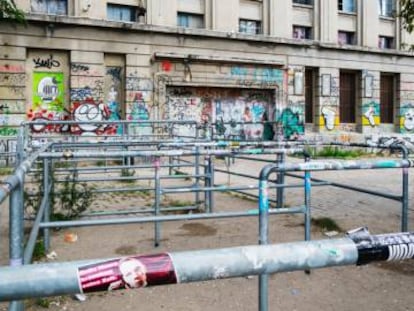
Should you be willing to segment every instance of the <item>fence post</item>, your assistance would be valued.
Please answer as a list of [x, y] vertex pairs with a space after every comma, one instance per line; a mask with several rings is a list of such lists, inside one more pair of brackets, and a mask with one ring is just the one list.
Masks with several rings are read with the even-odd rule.
[[[10, 261], [10, 266], [17, 267], [23, 265], [23, 259], [24, 227], [24, 221], [23, 223], [24, 215], [23, 188], [24, 182], [24, 173], [19, 171], [20, 174], [16, 173], [18, 177], [19, 182], [11, 193], [9, 205], [10, 221], [9, 241]], [[24, 306], [23, 301], [12, 301], [9, 306], [9, 311], [20, 311], [24, 310]], [[16, 163], [21, 160], [16, 159]]]
[[[48, 158], [44, 158], [43, 161], [43, 196], [47, 196], [48, 198], [50, 197], [48, 192], [50, 181], [50, 177], [53, 172], [50, 168], [50, 162]], [[48, 228], [44, 228], [43, 231], [43, 241], [45, 252], [48, 252], [50, 247], [50, 232]], [[43, 221], [45, 222], [49, 222], [50, 220], [50, 216], [51, 210], [50, 201], [51, 200], [47, 199], [43, 217]]]
[[[279, 187], [276, 189], [277, 199], [277, 208], [283, 208], [284, 204], [284, 187]], [[280, 170], [277, 174], [277, 184], [280, 185], [284, 183], [285, 179], [285, 172], [281, 171]], [[277, 157], [276, 161], [277, 165], [283, 164], [285, 161], [285, 154], [283, 153], [277, 153]]]
[[[159, 157], [155, 157], [153, 162], [155, 174], [155, 197], [154, 216], [158, 216], [160, 213], [161, 189], [160, 188], [161, 185], [160, 180], [160, 159]], [[160, 231], [161, 223], [156, 221], [155, 223], [154, 221], [154, 247], [158, 247], [160, 243]]]

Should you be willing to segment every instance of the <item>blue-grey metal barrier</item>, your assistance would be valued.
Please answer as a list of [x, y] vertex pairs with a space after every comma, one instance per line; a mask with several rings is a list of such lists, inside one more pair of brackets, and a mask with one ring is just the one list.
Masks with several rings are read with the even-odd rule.
[[[244, 246], [228, 248], [131, 256], [127, 257], [29, 265], [18, 268], [14, 267], [0, 267], [0, 301], [6, 301], [60, 295], [136, 288], [160, 285], [195, 282], [262, 274], [279, 273], [291, 271], [350, 265], [361, 265], [376, 261], [396, 261], [414, 258], [414, 233], [395, 233], [379, 235], [370, 235], [366, 229], [362, 228], [348, 233], [346, 238], [286, 243], [272, 245]], [[128, 276], [130, 271], [134, 271], [133, 280]]]

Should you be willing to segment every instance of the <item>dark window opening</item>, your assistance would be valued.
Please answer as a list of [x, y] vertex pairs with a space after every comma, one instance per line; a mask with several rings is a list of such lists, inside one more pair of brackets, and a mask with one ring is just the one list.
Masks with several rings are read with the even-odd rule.
[[393, 123], [393, 109], [394, 105], [393, 104], [395, 96], [394, 91], [394, 84], [395, 79], [393, 75], [388, 75], [382, 74], [380, 80], [380, 119], [381, 123]]
[[293, 32], [292, 34], [293, 38], [298, 39], [312, 39], [312, 31], [311, 27], [303, 26], [293, 26]]
[[313, 123], [313, 113], [314, 93], [313, 94], [314, 87], [314, 70], [310, 69], [306, 69], [305, 72], [305, 123]]
[[357, 95], [356, 86], [356, 74], [349, 72], [341, 72], [340, 75], [340, 118], [340, 123], [355, 123], [356, 93]]

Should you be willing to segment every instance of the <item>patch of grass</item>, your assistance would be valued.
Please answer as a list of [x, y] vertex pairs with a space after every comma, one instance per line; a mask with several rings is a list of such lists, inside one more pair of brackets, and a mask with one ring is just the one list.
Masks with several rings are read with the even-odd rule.
[[37, 305], [38, 306], [46, 309], [50, 307], [50, 301], [46, 298], [37, 298], [35, 301], [35, 305]]
[[[189, 174], [185, 172], [177, 170], [174, 170], [174, 175], [181, 176], [188, 176]], [[191, 180], [191, 178], [189, 177], [185, 177], [184, 180]]]
[[12, 173], [14, 169], [10, 167], [1, 167], [0, 170], [0, 174], [1, 176], [8, 175], [12, 174]]
[[33, 252], [32, 260], [35, 261], [37, 261], [45, 257], [46, 256], [46, 252], [42, 241], [38, 240], [40, 241], [36, 241], [35, 246]]
[[318, 227], [324, 231], [336, 231], [341, 232], [343, 231], [341, 227], [332, 219], [328, 217], [322, 217], [320, 218], [312, 218], [312, 225]]
[[96, 162], [96, 166], [101, 167], [106, 166], [106, 161], [104, 160], [99, 160], [97, 161]]
[[[316, 147], [305, 147], [305, 151], [309, 153], [312, 159], [325, 158], [350, 159], [376, 155], [376, 153], [368, 152], [364, 151], [364, 149], [358, 148], [346, 149], [340, 146], [326, 146], [321, 149]], [[292, 155], [295, 157], [303, 157], [303, 153], [299, 152]]]
[[[135, 170], [131, 170], [126, 168], [123, 168], [121, 171], [121, 177], [131, 177], [135, 175]], [[136, 181], [133, 179], [123, 179], [125, 180], [121, 180], [121, 182], [129, 183], [133, 183]]]
[[343, 159], [350, 158], [357, 158], [367, 154], [361, 149], [346, 149], [340, 148], [336, 146], [328, 146], [323, 148], [323, 149], [319, 151], [315, 151], [314, 157], [317, 158], [339, 158]]

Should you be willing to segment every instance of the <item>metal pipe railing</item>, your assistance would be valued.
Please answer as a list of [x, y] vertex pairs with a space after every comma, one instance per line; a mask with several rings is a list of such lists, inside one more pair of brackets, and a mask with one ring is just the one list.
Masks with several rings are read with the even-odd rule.
[[[414, 233], [397, 233], [378, 235], [371, 235], [365, 230], [359, 230], [349, 233], [345, 238], [254, 246], [244, 246], [218, 249], [164, 253], [152, 255], [141, 255], [117, 258], [29, 265], [18, 268], [12, 267], [0, 267], [0, 301], [18, 300], [29, 298], [112, 290], [171, 284], [196, 282], [261, 274], [279, 273], [292, 271], [350, 265], [361, 265], [376, 261], [396, 261], [414, 258]], [[129, 267], [134, 273], [133, 280], [128, 277]]]

